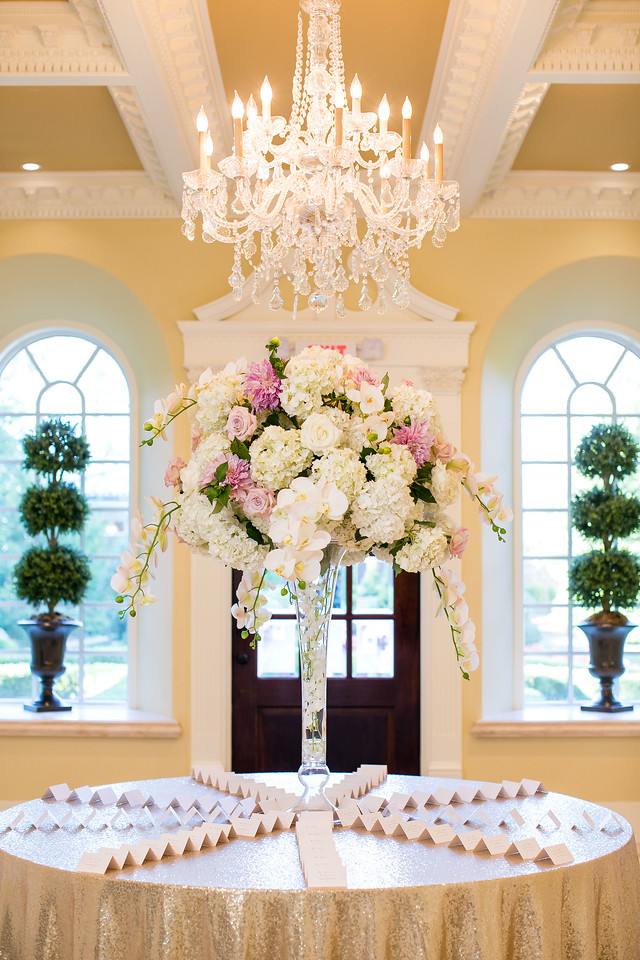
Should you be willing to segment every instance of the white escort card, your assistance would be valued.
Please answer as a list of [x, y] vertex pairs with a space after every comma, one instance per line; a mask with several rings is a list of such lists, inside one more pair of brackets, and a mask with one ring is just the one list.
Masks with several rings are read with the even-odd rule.
[[134, 808], [143, 806], [145, 801], [145, 797], [139, 789], [131, 789], [122, 793], [116, 802], [118, 806], [126, 805]]
[[470, 851], [475, 850], [482, 838], [482, 833], [478, 830], [472, 830], [455, 834], [447, 846], [452, 847], [460, 845], [464, 847], [465, 851]]
[[81, 803], [89, 803], [94, 793], [93, 788], [87, 785], [73, 789], [67, 799], [67, 802], [78, 801]]
[[549, 845], [545, 846], [535, 858], [536, 861], [550, 859], [555, 866], [560, 866], [575, 861], [573, 856], [564, 843]]
[[511, 843], [505, 853], [505, 856], [519, 855], [524, 860], [535, 860], [541, 852], [541, 848], [535, 838], [526, 838]]
[[91, 804], [95, 804], [99, 803], [103, 805], [108, 805], [115, 804], [117, 799], [116, 794], [112, 787], [108, 786], [94, 790], [92, 795], [89, 801]]
[[518, 826], [522, 826], [525, 822], [522, 816], [516, 808], [512, 808], [499, 822], [499, 825], [504, 825], [508, 826], [508, 818], [511, 818]]
[[536, 824], [537, 828], [542, 828], [542, 825], [547, 818], [553, 823], [556, 828], [558, 828], [561, 826], [561, 822], [557, 815], [550, 808], [540, 819], [538, 823]]
[[66, 801], [70, 796], [72, 791], [66, 783], [63, 783], [49, 786], [42, 796], [43, 801], [44, 800]]
[[488, 852], [490, 856], [502, 855], [506, 853], [510, 845], [508, 837], [503, 834], [489, 836], [482, 836], [480, 840], [475, 848], [474, 852]]
[[304, 811], [300, 813], [296, 826], [296, 836], [303, 874], [309, 888], [323, 888], [346, 887], [347, 883], [346, 870], [338, 854], [333, 837], [333, 811]]

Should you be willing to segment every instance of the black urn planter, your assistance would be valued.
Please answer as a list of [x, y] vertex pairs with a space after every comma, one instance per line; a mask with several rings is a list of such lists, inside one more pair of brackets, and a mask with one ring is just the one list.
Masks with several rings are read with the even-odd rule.
[[614, 698], [612, 688], [614, 680], [624, 673], [623, 652], [625, 640], [628, 634], [637, 625], [629, 623], [597, 623], [586, 621], [578, 625], [586, 635], [589, 641], [590, 655], [589, 673], [600, 681], [601, 691], [600, 699], [592, 704], [580, 706], [583, 711], [612, 712], [632, 711], [634, 706], [625, 706]]
[[41, 680], [40, 698], [31, 704], [24, 704], [24, 709], [31, 712], [70, 711], [72, 707], [61, 702], [53, 692], [53, 685], [56, 679], [65, 672], [64, 658], [67, 638], [72, 629], [81, 626], [80, 620], [62, 619], [48, 622], [36, 619], [18, 620], [18, 624], [26, 630], [30, 638], [32, 655], [31, 672]]

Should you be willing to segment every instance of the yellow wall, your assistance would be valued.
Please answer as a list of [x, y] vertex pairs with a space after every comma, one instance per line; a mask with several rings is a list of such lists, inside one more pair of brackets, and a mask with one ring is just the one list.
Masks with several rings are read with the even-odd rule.
[[[640, 225], [626, 222], [526, 221], [466, 221], [439, 252], [428, 243], [412, 260], [412, 281], [419, 290], [460, 309], [460, 318], [478, 324], [471, 342], [470, 364], [463, 390], [463, 445], [473, 460], [480, 463], [480, 386], [484, 353], [494, 325], [514, 298], [538, 279], [566, 264], [597, 256], [640, 256]], [[126, 285], [151, 311], [170, 354], [175, 381], [185, 379], [181, 364], [182, 343], [175, 323], [193, 319], [192, 309], [228, 292], [226, 277], [232, 264], [229, 250], [184, 240], [177, 221], [129, 221], [77, 221], [5, 222], [0, 225], [0, 258], [31, 253], [47, 253], [74, 257], [102, 268]], [[184, 548], [177, 547], [174, 556], [174, 624], [173, 677], [174, 714], [183, 726], [183, 738], [175, 741], [23, 739], [12, 737], [0, 739], [0, 770], [5, 771], [0, 787], [0, 799], [20, 799], [39, 794], [44, 784], [63, 779], [74, 784], [186, 773], [189, 763], [189, 689], [188, 558]], [[465, 687], [463, 707], [464, 772], [467, 777], [489, 779], [534, 776], [556, 790], [583, 794], [594, 799], [640, 800], [638, 749], [636, 740], [474, 740], [470, 735], [471, 724], [481, 715], [481, 680], [477, 673]], [[476, 534], [463, 563], [467, 595], [476, 622], [481, 618], [480, 536], [476, 516], [465, 502], [464, 521]], [[277, 333], [277, 316], [273, 317], [273, 331]]]

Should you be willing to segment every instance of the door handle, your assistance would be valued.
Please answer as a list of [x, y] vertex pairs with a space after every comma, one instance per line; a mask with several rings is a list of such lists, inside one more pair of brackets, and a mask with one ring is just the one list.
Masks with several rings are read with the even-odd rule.
[[246, 665], [249, 661], [249, 655], [245, 652], [236, 654], [236, 662], [240, 665]]

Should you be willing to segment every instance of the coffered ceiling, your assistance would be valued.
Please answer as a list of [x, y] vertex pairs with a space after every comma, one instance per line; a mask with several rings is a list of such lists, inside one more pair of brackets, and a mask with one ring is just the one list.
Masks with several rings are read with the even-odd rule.
[[[342, 0], [342, 30], [347, 86], [356, 70], [364, 87], [363, 107], [375, 110], [383, 93], [388, 93], [392, 111], [391, 126], [399, 127], [401, 103], [407, 94], [413, 103], [415, 139], [430, 141], [436, 121], [445, 132], [445, 174], [460, 181], [465, 217], [636, 218], [640, 216], [640, 0], [395, 0]], [[297, 0], [246, 0], [241, 5], [219, 0], [0, 0], [0, 217], [178, 217], [183, 171], [197, 166], [195, 115], [203, 103], [211, 124], [216, 160], [231, 152], [230, 101], [236, 88], [243, 99], [257, 94], [265, 72], [269, 74], [278, 113], [288, 114], [295, 51]], [[624, 161], [631, 166], [627, 172], [612, 173], [609, 164]], [[41, 164], [41, 170], [27, 174], [20, 166], [27, 161]]]

